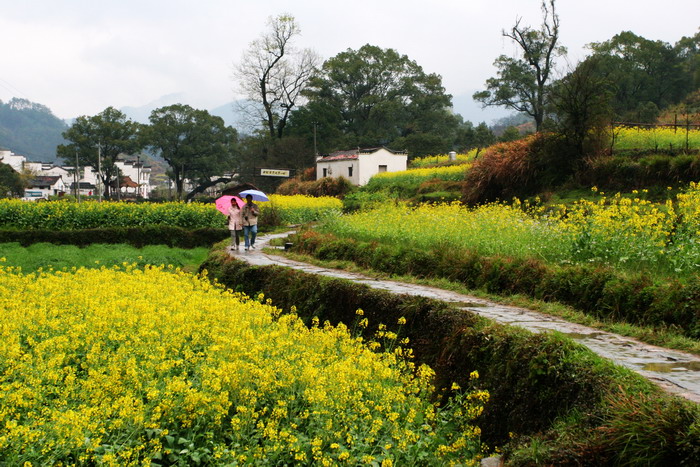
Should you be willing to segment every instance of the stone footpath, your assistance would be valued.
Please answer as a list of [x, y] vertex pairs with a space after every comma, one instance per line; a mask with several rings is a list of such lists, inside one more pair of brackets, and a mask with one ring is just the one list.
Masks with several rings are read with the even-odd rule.
[[700, 404], [700, 357], [686, 353], [642, 343], [634, 339], [568, 322], [556, 317], [517, 307], [504, 305], [467, 295], [430, 287], [387, 280], [379, 280], [360, 274], [325, 268], [290, 260], [284, 257], [268, 254], [261, 251], [273, 238], [286, 238], [288, 233], [259, 236], [255, 246], [259, 249], [246, 251], [231, 251], [232, 255], [253, 265], [280, 265], [310, 273], [345, 279], [395, 293], [422, 296], [452, 303], [461, 308], [501, 323], [519, 326], [534, 332], [558, 331], [584, 345], [597, 354], [635, 371], [670, 392]]

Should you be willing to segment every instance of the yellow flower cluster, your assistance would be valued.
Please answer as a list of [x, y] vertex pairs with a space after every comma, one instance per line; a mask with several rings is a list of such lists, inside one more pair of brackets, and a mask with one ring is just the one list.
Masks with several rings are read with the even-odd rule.
[[[411, 168], [417, 168], [449, 162], [449, 155], [445, 154], [440, 154], [438, 155], [431, 155], [418, 158], [412, 159], [410, 163]], [[477, 149], [473, 149], [465, 153], [458, 153], [455, 157], [456, 161], [460, 163], [472, 162], [477, 154]]]
[[[304, 463], [324, 465], [371, 463], [404, 465], [420, 454], [470, 466], [478, 462], [478, 429], [471, 427], [458, 433], [447, 432], [436, 420], [451, 415], [430, 403], [432, 371], [424, 366], [415, 369], [396, 352], [376, 354], [350, 335], [344, 326], [314, 325], [308, 329], [294, 314], [283, 314], [261, 296], [254, 300], [221, 287], [202, 276], [191, 276], [171, 267], [148, 267], [141, 269], [126, 264], [121, 267], [27, 274], [0, 266], [0, 465], [61, 465], [70, 464], [149, 465], [151, 460], [172, 464], [270, 465]], [[486, 398], [474, 396], [464, 411], [463, 422], [479, 412]]]
[[[90, 201], [81, 203], [65, 202], [30, 203], [14, 199], [0, 199], [0, 226], [24, 229], [40, 229], [61, 230], [82, 229], [106, 227], [129, 227], [151, 225], [166, 225], [191, 229], [211, 227], [225, 228], [226, 218], [216, 209], [214, 204], [173, 202], [163, 203], [147, 203], [103, 202]], [[342, 208], [342, 201], [332, 197], [314, 197], [299, 195], [293, 196], [271, 195], [270, 202], [264, 202], [259, 204], [262, 211], [275, 210], [284, 223], [299, 223], [317, 220], [327, 213], [338, 211]]]
[[269, 195], [270, 202], [259, 203], [261, 214], [264, 216], [266, 212], [274, 210], [278, 213], [283, 223], [294, 224], [310, 222], [318, 220], [327, 215], [339, 213], [342, 209], [342, 201], [337, 198], [328, 196], [318, 197], [303, 195]]
[[435, 178], [445, 180], [463, 180], [464, 174], [471, 164], [460, 164], [451, 166], [439, 167], [431, 167], [411, 169], [395, 172], [385, 172], [377, 174], [372, 177], [381, 180], [400, 179], [431, 179]]
[[689, 149], [696, 149], [700, 148], [700, 129], [694, 128], [687, 131], [685, 127], [680, 126], [676, 129], [669, 127], [654, 127], [650, 128], [634, 127], [618, 127], [614, 129], [614, 149], [618, 150], [625, 149], [680, 149], [685, 148], [687, 143]]
[[655, 204], [643, 199], [643, 193], [634, 193], [632, 198], [617, 195], [610, 197], [601, 192], [595, 201], [583, 200], [568, 206], [529, 205], [516, 200], [509, 204], [498, 203], [469, 208], [458, 203], [412, 206], [397, 204], [385, 205], [373, 210], [360, 212], [327, 221], [324, 228], [336, 235], [422, 249], [447, 251], [472, 250], [484, 255], [502, 255], [523, 258], [536, 258], [554, 262], [596, 262], [635, 271], [642, 269], [661, 274], [693, 274], [700, 271], [700, 243], [696, 240], [700, 232], [700, 185], [694, 183], [674, 200], [661, 204]]
[[426, 204], [415, 207], [404, 204], [386, 204], [375, 210], [360, 212], [334, 219], [329, 219], [324, 227], [337, 235], [351, 237], [367, 241], [377, 241], [388, 244], [409, 246], [415, 248], [446, 251], [471, 249], [479, 251], [484, 254], [519, 254], [524, 246], [533, 255], [537, 255], [543, 246], [534, 241], [541, 232], [540, 224], [517, 207], [503, 204], [491, 204], [469, 209], [457, 202], [437, 204]]
[[160, 224], [185, 228], [223, 227], [225, 219], [212, 204], [172, 202], [166, 203], [132, 203], [107, 201], [103, 202], [90, 201], [79, 203], [61, 201], [38, 203], [25, 202], [14, 199], [0, 199], [0, 226], [9, 226], [22, 229], [40, 229], [63, 230], [108, 227], [127, 227]]

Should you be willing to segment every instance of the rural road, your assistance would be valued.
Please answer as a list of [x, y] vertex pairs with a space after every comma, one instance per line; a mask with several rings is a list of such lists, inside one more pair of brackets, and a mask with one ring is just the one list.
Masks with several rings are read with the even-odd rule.
[[278, 234], [260, 235], [256, 242], [257, 250], [243, 251], [231, 251], [230, 254], [253, 265], [263, 266], [272, 265], [284, 266], [313, 274], [345, 279], [395, 293], [426, 297], [453, 303], [458, 307], [501, 323], [519, 326], [536, 333], [558, 331], [587, 347], [597, 354], [635, 371], [672, 393], [700, 404], [700, 357], [687, 353], [646, 344], [630, 338], [569, 322], [556, 317], [517, 307], [504, 305], [467, 295], [431, 287], [388, 280], [379, 280], [360, 274], [320, 267], [292, 260], [262, 251], [273, 238], [286, 238], [289, 232]]

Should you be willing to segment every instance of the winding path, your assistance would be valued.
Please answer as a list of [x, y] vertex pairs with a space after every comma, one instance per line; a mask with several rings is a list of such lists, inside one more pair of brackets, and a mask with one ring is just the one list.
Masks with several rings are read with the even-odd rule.
[[700, 357], [687, 353], [646, 344], [630, 338], [573, 323], [548, 315], [517, 307], [504, 305], [467, 295], [426, 286], [411, 284], [388, 280], [378, 280], [361, 274], [315, 266], [260, 251], [274, 238], [285, 238], [290, 232], [285, 233], [259, 236], [256, 250], [244, 251], [231, 251], [232, 255], [253, 265], [278, 265], [288, 267], [310, 273], [345, 279], [395, 293], [427, 297], [452, 303], [461, 308], [501, 323], [519, 326], [534, 332], [558, 331], [584, 345], [597, 354], [635, 371], [670, 392], [700, 404]]

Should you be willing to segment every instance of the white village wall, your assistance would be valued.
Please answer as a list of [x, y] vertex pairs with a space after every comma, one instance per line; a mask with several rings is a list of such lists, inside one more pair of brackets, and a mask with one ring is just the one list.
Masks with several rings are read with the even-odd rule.
[[359, 154], [358, 184], [362, 186], [368, 183], [369, 179], [373, 176], [379, 173], [379, 167], [385, 164], [387, 172], [393, 172], [407, 170], [407, 160], [408, 156], [404, 154], [394, 154], [382, 148], [375, 152], [370, 154]]

